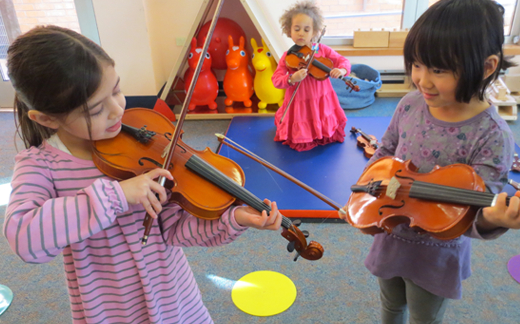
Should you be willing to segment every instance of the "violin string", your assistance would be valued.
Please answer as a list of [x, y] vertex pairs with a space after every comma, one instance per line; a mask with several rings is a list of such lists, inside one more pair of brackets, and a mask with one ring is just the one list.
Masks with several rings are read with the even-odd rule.
[[[446, 201], [456, 203], [466, 204], [474, 206], [489, 206], [496, 195], [492, 193], [476, 191], [469, 189], [465, 189], [419, 181], [415, 181], [412, 185], [401, 185], [396, 191], [396, 193], [408, 195], [413, 187], [416, 188], [415, 193], [418, 197], [412, 197], [415, 198], [430, 200], [435, 200]], [[386, 187], [380, 187], [374, 191], [378, 196], [386, 191]]]

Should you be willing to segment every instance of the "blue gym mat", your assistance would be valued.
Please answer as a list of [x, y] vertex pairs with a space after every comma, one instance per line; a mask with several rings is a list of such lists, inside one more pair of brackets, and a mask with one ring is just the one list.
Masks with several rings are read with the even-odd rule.
[[[357, 136], [350, 133], [352, 127], [360, 129], [367, 134], [375, 136], [380, 141], [392, 117], [349, 117], [345, 130], [347, 134], [344, 143], [334, 143], [317, 147], [307, 152], [298, 152], [279, 142], [273, 141], [276, 129], [273, 117], [234, 117], [229, 126], [226, 136], [324, 195], [342, 207], [347, 201], [351, 192], [350, 187], [357, 182], [368, 160], [364, 155], [362, 149], [357, 146]], [[235, 161], [243, 168], [246, 177], [245, 188], [261, 199], [267, 198], [276, 201], [279, 207], [287, 217], [315, 218], [337, 218], [337, 212], [330, 206], [302, 188], [239, 152], [222, 144], [218, 153]], [[510, 178], [520, 183], [520, 173], [510, 172]], [[516, 191], [508, 184], [504, 189], [511, 195]], [[516, 145], [516, 151], [520, 154], [520, 149]]]

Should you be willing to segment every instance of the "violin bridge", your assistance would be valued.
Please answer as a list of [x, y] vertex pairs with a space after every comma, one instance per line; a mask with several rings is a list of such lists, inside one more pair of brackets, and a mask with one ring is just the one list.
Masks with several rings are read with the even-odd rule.
[[388, 182], [386, 192], [386, 196], [391, 197], [389, 198], [395, 199], [399, 188], [401, 185], [397, 179], [396, 177], [392, 177], [390, 181]]
[[170, 150], [170, 148], [173, 142], [170, 141], [163, 151], [162, 155], [161, 156], [163, 159], [166, 158]]

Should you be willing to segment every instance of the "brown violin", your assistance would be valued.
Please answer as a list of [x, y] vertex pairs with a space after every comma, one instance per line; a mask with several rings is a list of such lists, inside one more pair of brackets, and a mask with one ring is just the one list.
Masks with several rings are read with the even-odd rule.
[[[294, 45], [287, 51], [286, 60], [286, 65], [290, 68], [298, 70], [304, 68], [308, 68], [308, 73], [317, 80], [324, 80], [328, 78], [332, 69], [335, 67], [331, 59], [324, 57], [312, 57], [313, 50], [307, 46]], [[351, 78], [344, 76], [340, 78], [351, 90], [358, 92], [360, 90], [359, 86], [355, 85], [355, 81]], [[312, 59], [310, 66], [308, 61]]]
[[[243, 202], [259, 211], [265, 210], [270, 213], [270, 207], [243, 187], [245, 180], [244, 172], [234, 161], [214, 153], [208, 147], [203, 151], [194, 150], [179, 139], [173, 152], [174, 156], [168, 169], [172, 173], [174, 181], [167, 180], [163, 186], [172, 192], [170, 200], [177, 203], [191, 214], [204, 219], [218, 219], [227, 208], [238, 201]], [[106, 175], [119, 180], [124, 180], [144, 173], [162, 166], [165, 159], [165, 153], [170, 150], [171, 137], [175, 129], [172, 123], [164, 116], [150, 109], [140, 108], [127, 109], [122, 119], [123, 129], [116, 137], [111, 139], [96, 141], [93, 156], [93, 160], [98, 169]], [[319, 243], [312, 241], [307, 244], [307, 231], [301, 231], [296, 227], [300, 224], [283, 217], [281, 226], [284, 228], [281, 235], [289, 241], [288, 251], [297, 250], [295, 260], [300, 256], [309, 260], [317, 260], [321, 258], [324, 250]]]
[[[436, 166], [430, 173], [418, 173], [416, 168], [409, 159], [406, 163], [396, 157], [383, 157], [366, 168], [356, 184], [351, 187], [352, 193], [347, 204], [347, 213], [346, 220], [354, 227], [358, 228], [364, 233], [373, 235], [384, 231], [391, 233], [393, 228], [399, 224], [406, 223], [420, 232], [426, 232], [437, 239], [448, 240], [461, 236], [469, 229], [479, 208], [493, 206], [497, 195], [485, 191], [485, 182], [476, 173], [473, 168], [465, 164], [455, 164], [443, 167]], [[509, 204], [509, 197], [505, 203]]]
[[375, 152], [377, 150], [378, 146], [377, 140], [375, 136], [366, 134], [362, 130], [358, 128], [352, 127], [350, 131], [353, 134], [359, 133], [361, 135], [357, 137], [357, 145], [362, 148], [363, 148], [364, 152], [364, 154], [367, 158], [371, 158]]

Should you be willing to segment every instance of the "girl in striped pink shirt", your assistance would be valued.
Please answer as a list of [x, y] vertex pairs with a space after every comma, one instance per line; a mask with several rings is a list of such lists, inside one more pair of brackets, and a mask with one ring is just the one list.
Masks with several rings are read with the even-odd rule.
[[[212, 323], [212, 319], [202, 302], [199, 289], [181, 247], [190, 246], [216, 246], [232, 242], [249, 227], [273, 230], [279, 229], [282, 219], [275, 202], [264, 201], [271, 206], [270, 216], [266, 211], [259, 213], [249, 207], [232, 207], [217, 220], [202, 220], [189, 214], [176, 204], [168, 202], [166, 189], [153, 180], [161, 175], [172, 180], [170, 172], [161, 168], [119, 183], [103, 175], [92, 162], [92, 141], [112, 138], [121, 131], [121, 120], [126, 104], [112, 60], [98, 45], [74, 31], [54, 26], [35, 28], [18, 38], [8, 49], [8, 68], [16, 94], [15, 104], [20, 134], [27, 149], [17, 154], [12, 183], [12, 191], [4, 225], [4, 233], [13, 251], [27, 263], [45, 263], [63, 252], [65, 272], [74, 323]], [[147, 245], [142, 245], [143, 221], [146, 213], [157, 219], [150, 233]]]

